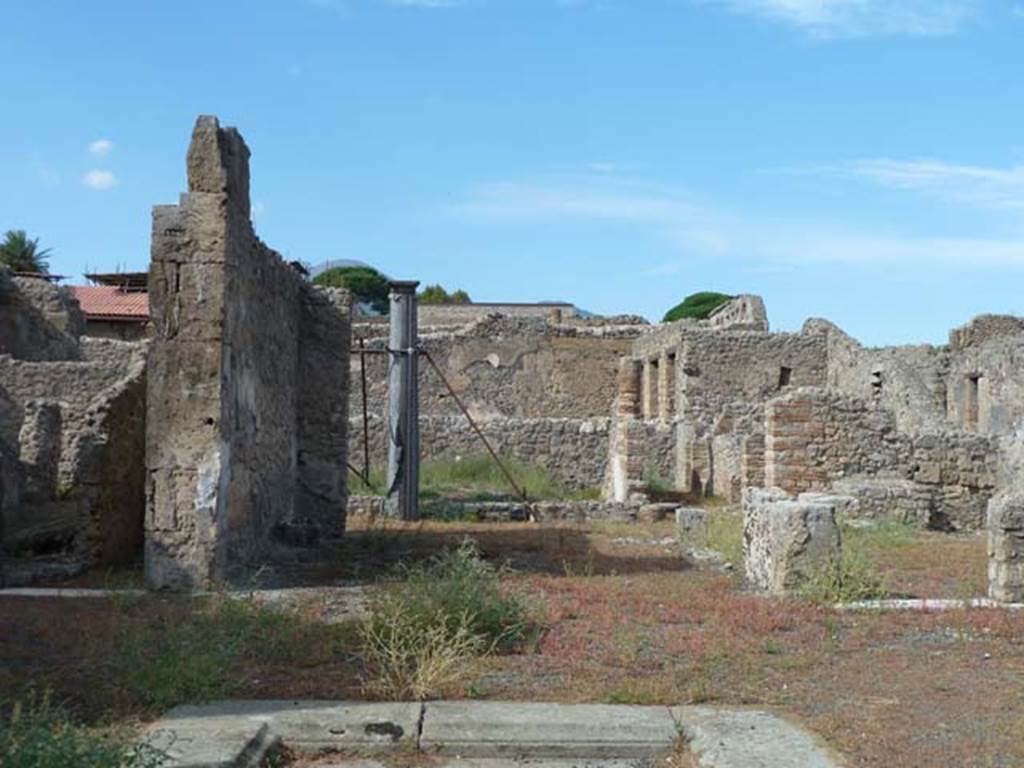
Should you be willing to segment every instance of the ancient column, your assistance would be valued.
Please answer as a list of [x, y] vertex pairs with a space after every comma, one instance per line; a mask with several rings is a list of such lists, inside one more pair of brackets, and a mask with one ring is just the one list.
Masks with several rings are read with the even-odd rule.
[[418, 414], [418, 334], [416, 289], [420, 283], [414, 281], [394, 281], [390, 283], [389, 391], [388, 438], [388, 497], [386, 503], [387, 514], [406, 520], [418, 520], [419, 433]]

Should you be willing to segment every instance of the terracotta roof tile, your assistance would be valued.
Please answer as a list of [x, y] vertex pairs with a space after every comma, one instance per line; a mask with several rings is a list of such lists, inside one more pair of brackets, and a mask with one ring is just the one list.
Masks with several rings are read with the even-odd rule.
[[132, 320], [145, 321], [149, 316], [149, 301], [148, 294], [142, 291], [126, 292], [116, 286], [72, 286], [71, 289], [87, 318]]

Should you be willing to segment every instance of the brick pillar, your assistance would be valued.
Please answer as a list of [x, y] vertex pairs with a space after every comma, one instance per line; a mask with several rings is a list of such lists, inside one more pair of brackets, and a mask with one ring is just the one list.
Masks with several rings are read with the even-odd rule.
[[641, 410], [642, 366], [641, 362], [636, 360], [626, 358], [621, 360], [618, 375], [618, 416], [626, 418], [636, 418], [640, 416]]

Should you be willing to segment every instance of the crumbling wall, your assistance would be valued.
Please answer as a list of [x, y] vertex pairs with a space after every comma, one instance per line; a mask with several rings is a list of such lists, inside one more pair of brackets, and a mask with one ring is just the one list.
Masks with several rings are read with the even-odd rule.
[[[861, 399], [818, 388], [803, 388], [769, 402], [766, 409], [765, 486], [795, 493], [826, 490], [835, 487], [846, 493], [854, 492], [863, 498], [862, 512], [869, 517], [879, 516], [879, 505], [869, 503], [872, 493], [865, 490], [868, 486], [877, 487], [878, 500], [889, 506], [887, 517], [920, 521], [933, 527], [975, 529], [983, 525], [985, 507], [996, 486], [999, 466], [997, 445], [992, 439], [950, 430], [937, 433], [908, 434], [899, 431], [893, 413]], [[929, 514], [921, 518], [921, 493], [927, 497]], [[912, 481], [916, 486], [893, 484], [892, 480]]]
[[17, 359], [41, 361], [46, 360], [76, 360], [80, 358], [78, 340], [84, 329], [84, 317], [72, 293], [42, 277], [14, 276], [7, 267], [0, 266], [0, 355], [10, 355]]
[[[419, 344], [437, 364], [460, 399], [486, 434], [494, 436], [500, 454], [542, 466], [570, 487], [589, 487], [600, 484], [607, 460], [608, 430], [600, 425], [606, 422], [616, 390], [615, 377], [619, 361], [643, 326], [576, 327], [535, 318], [491, 316], [452, 331], [423, 331]], [[434, 368], [424, 360], [419, 367], [421, 456], [425, 461], [455, 454], [483, 453], [485, 449]], [[379, 467], [386, 452], [387, 355], [379, 354], [387, 345], [381, 328], [358, 325], [355, 334], [364, 338], [369, 353], [365, 355], [372, 461]], [[352, 355], [349, 451], [356, 465], [363, 465], [361, 356]], [[579, 466], [573, 467], [570, 455], [579, 450]]]
[[[478, 425], [500, 457], [541, 466], [568, 489], [579, 490], [599, 487], [604, 479], [608, 457], [610, 419], [508, 418], [500, 417], [481, 421]], [[421, 456], [427, 461], [485, 454], [486, 449], [464, 416], [427, 416], [420, 419]], [[371, 465], [378, 468], [385, 466], [387, 457], [387, 436], [383, 423], [375, 416], [369, 432]], [[351, 417], [350, 422], [351, 461], [355, 466], [362, 468], [364, 454], [361, 417]]]
[[345, 503], [346, 375], [349, 319], [346, 294], [316, 289], [255, 236], [249, 218], [248, 149], [235, 128], [221, 129], [214, 117], [198, 119], [187, 155], [189, 190], [179, 205], [154, 207], [150, 292], [153, 335], [148, 381], [146, 559], [147, 580], [153, 587], [189, 587], [225, 579], [229, 565], [249, 562], [265, 551], [274, 530], [287, 540], [297, 527], [306, 539], [316, 533], [335, 535], [343, 531]]
[[889, 410], [894, 415], [898, 429], [905, 432], [935, 431], [946, 427], [946, 378], [950, 362], [947, 348], [924, 345], [873, 349], [865, 348], [830, 322], [814, 318], [805, 324], [803, 332], [809, 335], [820, 334], [828, 341], [828, 388]]
[[[142, 527], [143, 496], [141, 492], [144, 405], [140, 397], [131, 402], [116, 396], [127, 387], [139, 392], [144, 376], [145, 344], [106, 341], [86, 343], [74, 336], [78, 307], [62, 303], [53, 285], [31, 278], [37, 296], [47, 297], [48, 317], [43, 337], [52, 340], [43, 350], [57, 360], [22, 359], [0, 354], [0, 445], [6, 446], [5, 490], [0, 529], [2, 548], [14, 556], [60, 555], [77, 568], [96, 563], [130, 562], [139, 556]], [[23, 328], [37, 322], [40, 314], [23, 308], [29, 318], [17, 315]], [[111, 500], [100, 513], [96, 500], [101, 485], [104, 498]], [[125, 446], [110, 453], [95, 448], [108, 445]], [[30, 578], [33, 571], [31, 564], [19, 570]], [[62, 320], [57, 313], [62, 305], [70, 315]]]

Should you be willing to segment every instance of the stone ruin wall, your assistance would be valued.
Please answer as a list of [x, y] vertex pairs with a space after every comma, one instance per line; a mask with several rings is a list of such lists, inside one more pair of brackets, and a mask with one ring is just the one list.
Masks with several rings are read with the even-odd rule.
[[[454, 330], [423, 329], [419, 345], [429, 353], [500, 455], [543, 466], [568, 487], [578, 489], [601, 485], [608, 455], [609, 412], [616, 389], [614, 381], [619, 360], [645, 326], [639, 325], [586, 327], [529, 318], [492, 315]], [[486, 452], [449, 392], [427, 360], [419, 364], [421, 453], [424, 460]], [[386, 460], [387, 355], [366, 354], [371, 464], [380, 468]], [[363, 434], [360, 356], [353, 353], [350, 410], [350, 453], [354, 466], [363, 466]], [[384, 326], [357, 324], [354, 335], [365, 339], [367, 350], [385, 349]]]
[[[745, 330], [753, 324], [746, 314], [725, 313], [736, 317], [741, 329], [714, 330], [691, 321], [671, 324], [636, 340], [630, 353], [639, 394], [634, 402], [635, 412], [618, 416], [637, 422], [623, 427], [634, 439], [616, 442], [621, 447], [628, 443], [634, 454], [625, 462], [633, 466], [633, 480], [606, 484], [606, 489], [640, 485], [640, 478], [653, 475], [671, 481], [679, 491], [701, 495], [719, 495], [738, 502], [744, 488], [759, 482], [763, 476], [764, 404], [781, 391], [798, 386], [823, 384], [827, 370], [827, 354], [823, 338], [811, 335], [770, 333], [765, 330]], [[743, 296], [738, 307], [760, 307], [757, 321], [763, 329], [768, 327], [762, 303]], [[644, 446], [643, 432], [653, 435]]]
[[966, 434], [907, 433], [899, 431], [893, 413], [865, 401], [827, 390], [801, 389], [769, 403], [766, 424], [766, 486], [794, 494], [830, 490], [857, 498], [858, 504], [847, 513], [859, 517], [887, 517], [934, 528], [977, 529], [983, 525], [986, 506], [996, 488], [999, 464], [997, 448], [990, 437]]
[[214, 117], [198, 119], [188, 154], [188, 192], [178, 205], [154, 207], [150, 283], [152, 342], [148, 388], [146, 554], [147, 583], [155, 587], [204, 586], [224, 579], [230, 566], [248, 563], [267, 550], [272, 533], [287, 543], [343, 532], [345, 519], [350, 327], [350, 301], [347, 292], [314, 288], [255, 236], [250, 223], [248, 149], [235, 129], [221, 129]]
[[[635, 341], [630, 359], [637, 367], [633, 414], [614, 416], [610, 467], [633, 472], [629, 482], [606, 482], [606, 495], [613, 487], [641, 489], [663, 449], [657, 437], [644, 446], [641, 426], [672, 425], [675, 455], [674, 478], [677, 489], [699, 494], [713, 493], [738, 502], [746, 488], [778, 487], [793, 493], [828, 490], [858, 502], [842, 508], [846, 516], [893, 517], [939, 528], [978, 529], [984, 522], [986, 505], [997, 489], [1013, 484], [1024, 469], [1024, 344], [1024, 320], [984, 315], [952, 333], [948, 347], [919, 346], [867, 349], [826, 320], [809, 320], [799, 334], [707, 329], [689, 321], [661, 326]], [[794, 393], [809, 387], [813, 391], [797, 397]], [[631, 455], [615, 458], [627, 446]]]
[[79, 338], [84, 324], [76, 302], [67, 291], [40, 278], [14, 277], [0, 268], [0, 428], [0, 549], [10, 558], [5, 569], [9, 584], [31, 577], [32, 568], [22, 569], [22, 558], [41, 555], [60, 556], [60, 566], [70, 572], [92, 564], [132, 563], [141, 553], [144, 498], [143, 444], [146, 343], [127, 343]]
[[15, 275], [7, 268], [0, 265], [0, 355], [10, 355], [16, 359], [41, 361], [81, 359], [78, 341], [85, 327], [85, 319], [77, 301], [69, 290], [58, 286], [43, 278]]

